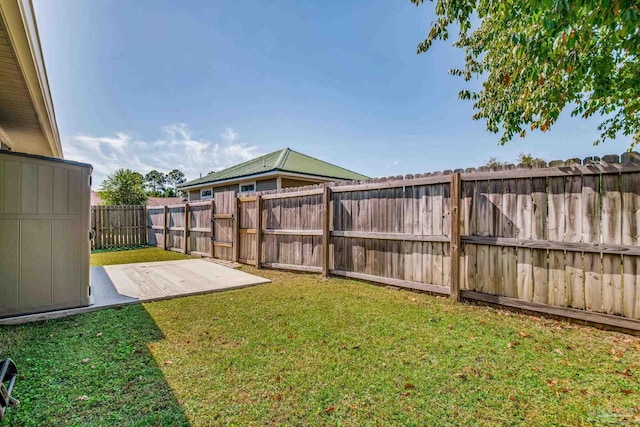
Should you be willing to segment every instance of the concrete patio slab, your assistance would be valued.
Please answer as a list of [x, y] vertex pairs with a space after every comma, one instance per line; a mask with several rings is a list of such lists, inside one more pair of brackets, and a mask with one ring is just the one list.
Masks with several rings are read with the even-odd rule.
[[92, 269], [92, 287], [95, 305], [109, 305], [125, 303], [131, 300], [146, 301], [232, 289], [266, 283], [270, 280], [249, 274], [214, 263], [199, 259], [130, 264], [96, 267]]
[[201, 259], [189, 259], [183, 260], [115, 265], [91, 268], [91, 306], [0, 319], [0, 325], [10, 325], [63, 317], [111, 307], [166, 299], [236, 289], [271, 282], [269, 280]]

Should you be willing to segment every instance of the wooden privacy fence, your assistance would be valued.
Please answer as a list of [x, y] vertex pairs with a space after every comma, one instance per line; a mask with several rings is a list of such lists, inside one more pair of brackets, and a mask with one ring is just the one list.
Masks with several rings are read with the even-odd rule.
[[235, 193], [231, 192], [217, 193], [211, 201], [198, 202], [164, 206], [147, 207], [147, 220], [149, 232], [149, 245], [161, 247], [167, 250], [203, 256], [220, 258], [230, 260], [234, 259], [234, 224], [233, 220], [237, 207]]
[[91, 242], [91, 249], [100, 249], [139, 246], [147, 245], [147, 230], [145, 206], [105, 206], [95, 205], [91, 207], [91, 228], [93, 232], [93, 238]]
[[[640, 155], [626, 152], [621, 158], [617, 156], [539, 163], [534, 167], [509, 165], [494, 169], [480, 168], [297, 188], [234, 196], [227, 194], [225, 211], [228, 222], [230, 252], [215, 256], [261, 266], [349, 277], [508, 306], [640, 331]], [[176, 208], [176, 215], [182, 215], [202, 202]], [[207, 212], [218, 212], [217, 196]], [[180, 250], [202, 252], [193, 246], [180, 246]], [[184, 232], [184, 224], [169, 226]]]
[[461, 241], [463, 245], [461, 277], [462, 297], [619, 326], [640, 329], [640, 324], [625, 319], [640, 319], [640, 156], [636, 153], [626, 153], [621, 159], [615, 155], [602, 158], [572, 159], [565, 162], [551, 162], [548, 168], [532, 169], [519, 169], [509, 166], [497, 171], [480, 170], [463, 173]]

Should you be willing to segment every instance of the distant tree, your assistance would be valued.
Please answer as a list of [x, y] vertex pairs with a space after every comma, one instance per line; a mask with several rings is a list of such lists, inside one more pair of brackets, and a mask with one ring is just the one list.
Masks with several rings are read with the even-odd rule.
[[167, 177], [163, 173], [156, 170], [153, 170], [145, 175], [144, 179], [146, 187], [148, 190], [148, 195], [157, 197], [164, 196], [165, 192], [165, 186], [167, 181]]
[[520, 153], [517, 159], [518, 163], [526, 164], [528, 165], [532, 165], [535, 163], [540, 162], [544, 162], [543, 158], [539, 158], [534, 156], [530, 153], [526, 153], [522, 152], [523, 153]]
[[500, 143], [504, 144], [517, 135], [524, 137], [529, 130], [549, 131], [563, 110], [569, 109], [572, 116], [588, 117], [601, 114], [600, 135], [596, 143], [621, 135], [633, 135], [631, 147], [640, 142], [640, 3], [636, 0], [435, 0], [410, 0], [416, 5], [427, 3], [432, 5], [431, 24], [427, 37], [417, 48], [418, 53], [428, 52], [435, 40], [447, 40], [450, 35], [458, 35], [453, 45], [465, 54], [465, 66], [449, 71], [452, 75], [461, 77], [466, 81], [478, 78], [482, 83], [481, 89], [467, 88], [459, 93], [459, 98], [473, 100], [474, 120], [486, 120], [487, 131], [501, 134]]
[[507, 164], [508, 163], [504, 162], [498, 161], [497, 157], [492, 157], [486, 162], [485, 166], [491, 168], [495, 168], [503, 166]]
[[120, 169], [108, 176], [102, 184], [98, 192], [105, 205], [141, 205], [146, 204], [147, 198], [144, 187], [144, 178], [140, 173], [127, 169]]
[[165, 196], [168, 197], [184, 196], [183, 192], [178, 190], [177, 187], [178, 185], [183, 183], [186, 181], [184, 173], [177, 169], [174, 169], [166, 175], [166, 183], [170, 186], [165, 189]]
[[[521, 152], [516, 159], [516, 163], [521, 163], [529, 165], [533, 165], [535, 163], [541, 161], [545, 161], [542, 159], [534, 156], [530, 153]], [[509, 164], [509, 162], [503, 162], [498, 160], [497, 157], [492, 157], [486, 162], [485, 166], [491, 168], [495, 168], [504, 166]]]

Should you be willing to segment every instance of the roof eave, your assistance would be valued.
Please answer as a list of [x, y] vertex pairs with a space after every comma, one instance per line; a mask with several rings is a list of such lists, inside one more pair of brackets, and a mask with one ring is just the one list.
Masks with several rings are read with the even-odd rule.
[[[243, 179], [248, 178], [268, 176], [275, 175], [278, 170], [276, 169], [270, 169], [270, 170], [258, 173], [249, 174], [241, 175], [236, 177], [228, 178], [217, 180], [208, 181], [192, 184], [188, 182], [178, 186], [177, 188], [181, 190], [186, 190], [199, 187], [206, 186], [216, 185]], [[192, 180], [192, 182], [196, 180]]]
[[26, 84], [45, 139], [52, 157], [63, 158], [63, 153], [56, 121], [54, 107], [51, 95], [34, 12], [32, 0], [0, 0], [0, 11], [17, 60]]
[[265, 172], [244, 175], [226, 179], [203, 182], [194, 184], [186, 183], [182, 186], [178, 186], [178, 189], [185, 190], [196, 189], [205, 186], [211, 186], [228, 183], [241, 180], [245, 180], [250, 178], [265, 177], [286, 174], [293, 176], [306, 177], [328, 181], [338, 180], [340, 181], [351, 180], [353, 179], [336, 177], [324, 175], [319, 175], [288, 170], [276, 168]]

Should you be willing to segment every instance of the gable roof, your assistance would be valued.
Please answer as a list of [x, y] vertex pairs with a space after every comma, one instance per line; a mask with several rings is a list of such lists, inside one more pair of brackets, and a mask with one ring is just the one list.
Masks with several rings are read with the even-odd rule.
[[363, 180], [369, 177], [323, 161], [286, 148], [256, 158], [220, 171], [212, 173], [206, 176], [180, 184], [179, 189], [196, 185], [213, 183], [221, 181], [252, 176], [269, 172], [288, 172], [323, 178], [342, 180]]

